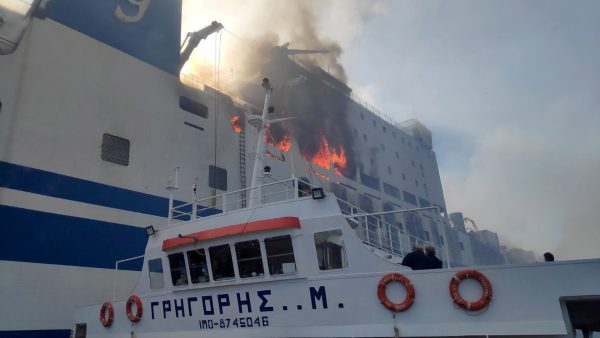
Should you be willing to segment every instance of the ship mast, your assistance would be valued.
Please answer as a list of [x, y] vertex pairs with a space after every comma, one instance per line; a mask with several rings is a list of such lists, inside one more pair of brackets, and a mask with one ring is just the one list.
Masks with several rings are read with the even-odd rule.
[[270, 106], [271, 97], [273, 89], [268, 78], [264, 78], [262, 82], [262, 87], [266, 90], [265, 99], [262, 114], [262, 116], [256, 115], [250, 115], [247, 120], [249, 124], [257, 128], [258, 130], [258, 134], [256, 150], [256, 157], [254, 162], [253, 173], [251, 182], [251, 186], [249, 206], [254, 206], [261, 203], [257, 200], [261, 195], [260, 188], [258, 183], [259, 177], [264, 166], [264, 162], [263, 155], [266, 149], [265, 138], [265, 128], [267, 121], [267, 115], [272, 109]]

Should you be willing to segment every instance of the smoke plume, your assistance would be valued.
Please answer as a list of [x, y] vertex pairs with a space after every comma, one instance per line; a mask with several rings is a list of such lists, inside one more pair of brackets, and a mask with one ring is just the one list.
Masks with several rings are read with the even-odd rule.
[[[254, 1], [250, 3], [239, 1], [222, 3], [189, 1], [184, 3], [183, 32], [198, 30], [204, 25], [196, 23], [202, 21], [205, 25], [214, 19], [223, 23], [226, 29], [220, 36], [212, 36], [201, 43], [200, 50], [195, 51], [183, 72], [195, 75], [204, 83], [240, 97], [260, 108], [265, 93], [260, 86], [262, 77], [268, 77], [274, 87], [273, 103], [278, 115], [296, 116], [292, 123], [272, 125], [270, 132], [276, 144], [291, 133], [306, 160], [310, 160], [317, 156], [325, 141], [331, 153], [344, 154], [348, 160], [345, 166], [335, 171], [349, 178], [354, 178], [356, 167], [352, 131], [348, 124], [346, 115], [350, 88], [346, 86], [347, 76], [340, 60], [343, 51], [339, 43], [319, 33], [324, 14], [335, 12], [336, 16], [330, 20], [354, 20], [350, 35], [358, 34], [361, 25], [378, 2], [354, 1], [310, 1]], [[295, 49], [321, 51], [313, 54], [295, 54], [289, 52]], [[291, 85], [300, 76], [305, 79], [302, 83]], [[340, 37], [347, 40], [352, 37]]]

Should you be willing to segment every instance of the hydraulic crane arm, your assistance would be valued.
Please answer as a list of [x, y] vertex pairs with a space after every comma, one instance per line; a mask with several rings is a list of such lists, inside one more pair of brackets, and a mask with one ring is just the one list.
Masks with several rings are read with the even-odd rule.
[[193, 50], [197, 47], [201, 40], [207, 38], [209, 35], [217, 32], [224, 28], [222, 24], [217, 22], [218, 21], [213, 21], [210, 25], [195, 32], [188, 33], [181, 47], [180, 60], [180, 65], [179, 69], [181, 70], [190, 57]]

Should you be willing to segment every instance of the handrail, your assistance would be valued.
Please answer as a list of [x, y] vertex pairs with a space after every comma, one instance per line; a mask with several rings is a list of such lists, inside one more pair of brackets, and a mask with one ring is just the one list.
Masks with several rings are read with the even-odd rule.
[[[350, 219], [356, 222], [357, 226], [354, 230], [363, 242], [376, 248], [394, 255], [399, 255], [403, 256], [409, 252], [411, 244], [415, 243], [434, 247], [444, 261], [445, 260], [448, 267], [450, 267], [450, 263], [447, 245], [444, 245], [444, 251], [430, 241], [418, 237], [411, 234], [379, 217], [383, 215], [389, 214], [435, 210], [439, 212], [439, 207], [429, 207], [405, 209], [369, 213], [341, 199], [337, 198], [339, 204], [343, 204], [350, 208], [350, 213], [346, 212], [345, 208], [340, 208], [346, 219]], [[382, 227], [386, 233], [385, 239], [383, 238]], [[407, 246], [403, 245], [403, 236], [406, 242]], [[375, 223], [370, 219], [376, 218]], [[393, 234], [392, 227], [397, 235]], [[364, 229], [358, 229], [361, 225]], [[376, 230], [371, 230], [374, 226]]]
[[115, 263], [114, 277], [113, 284], [113, 301], [117, 300], [116, 299], [117, 281], [117, 275], [119, 263], [121, 263], [138, 259], [142, 258], [146, 255], [139, 255], [141, 256], [137, 256], [121, 260], [117, 260]]
[[[448, 244], [438, 247], [429, 240], [415, 236], [380, 217], [389, 214], [435, 210], [439, 217], [435, 222], [443, 223], [439, 215], [439, 208], [435, 206], [369, 213], [334, 195], [345, 218], [353, 220], [357, 225], [354, 229], [356, 233], [363, 242], [393, 255], [403, 256], [409, 252], [412, 245], [416, 243], [420, 245], [432, 246], [436, 249], [441, 258], [445, 258], [446, 264], [450, 266]], [[174, 220], [183, 221], [198, 219], [198, 214], [208, 210], [215, 210], [226, 212], [243, 209], [243, 201], [249, 202], [249, 197], [243, 197], [243, 192], [247, 192], [253, 189], [261, 189], [262, 193], [258, 197], [257, 205], [299, 198], [304, 189], [312, 189], [314, 186], [297, 178], [278, 180], [271, 176], [264, 176], [273, 180], [260, 186], [236, 190], [190, 202], [171, 208], [170, 213], [170, 221]], [[210, 200], [212, 206], [203, 206], [199, 204]], [[283, 189], [271, 190], [267, 189], [283, 185]], [[181, 210], [192, 206], [191, 211]], [[300, 189], [300, 183], [306, 187]]]

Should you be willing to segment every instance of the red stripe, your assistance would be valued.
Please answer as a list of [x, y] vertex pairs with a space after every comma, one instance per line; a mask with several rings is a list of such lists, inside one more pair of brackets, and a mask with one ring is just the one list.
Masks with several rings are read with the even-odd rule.
[[194, 243], [194, 237], [196, 241], [202, 241], [224, 237], [262, 231], [291, 228], [301, 228], [299, 218], [295, 217], [283, 217], [279, 218], [256, 221], [222, 227], [216, 229], [206, 230], [189, 234], [185, 234], [186, 238], [181, 238], [177, 237], [168, 239], [163, 241], [162, 250], [164, 251], [176, 248], [182, 246]]

